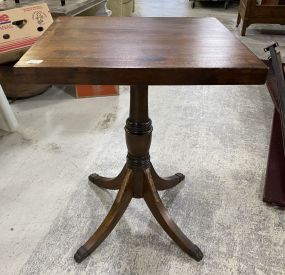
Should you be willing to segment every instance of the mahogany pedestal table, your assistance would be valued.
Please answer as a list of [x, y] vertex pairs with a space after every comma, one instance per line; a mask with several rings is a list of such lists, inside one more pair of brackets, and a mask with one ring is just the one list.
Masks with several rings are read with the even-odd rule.
[[101, 188], [119, 190], [115, 201], [105, 219], [94, 234], [76, 253], [74, 258], [79, 263], [92, 253], [110, 233], [118, 222], [126, 209], [132, 198], [143, 198], [153, 215], [162, 227], [178, 246], [199, 262], [203, 256], [202, 251], [187, 238], [170, 217], [160, 198], [158, 191], [167, 189], [176, 185], [184, 179], [184, 175], [179, 173], [167, 178], [160, 177], [155, 171], [150, 160], [149, 150], [151, 142], [152, 129], [152, 123], [148, 115], [148, 85], [216, 85], [263, 84], [266, 78], [267, 68], [215, 18], [161, 18], [115, 17], [111, 18], [91, 17], [63, 17], [58, 19], [30, 50], [26, 53], [14, 67], [14, 71], [19, 80], [23, 82], [63, 84], [90, 84], [131, 85], [129, 117], [126, 122], [125, 133], [128, 151], [126, 163], [118, 176], [114, 178], [107, 178], [94, 174], [90, 175], [89, 180]]

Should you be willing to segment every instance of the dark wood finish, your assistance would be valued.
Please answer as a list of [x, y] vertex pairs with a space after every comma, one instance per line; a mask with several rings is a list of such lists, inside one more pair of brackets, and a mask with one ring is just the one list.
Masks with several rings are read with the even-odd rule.
[[77, 251], [74, 256], [75, 261], [79, 263], [83, 261], [87, 257], [98, 247], [111, 232], [114, 228], [120, 219], [127, 208], [132, 198], [132, 188], [130, 178], [133, 172], [129, 169], [127, 169], [126, 174], [121, 184], [121, 186], [116, 198], [108, 214], [102, 223], [97, 230], [87, 242], [82, 246]]
[[175, 174], [175, 175], [163, 178], [158, 175], [152, 165], [151, 165], [150, 169], [152, 177], [155, 183], [156, 189], [159, 190], [163, 190], [171, 188], [175, 186], [179, 183], [184, 180], [185, 176], [183, 174], [179, 173]]
[[269, 152], [267, 166], [263, 199], [265, 202], [283, 207], [285, 207], [285, 165], [284, 146], [281, 123], [280, 114], [282, 110], [278, 93], [278, 89], [282, 86], [277, 84], [279, 80], [273, 69], [273, 64], [269, 61], [264, 61], [270, 68], [266, 83], [272, 99], [275, 106], [274, 116], [273, 117], [271, 137]]
[[262, 0], [262, 5], [285, 5], [285, 1], [283, 0]]
[[[105, 1], [103, 0], [66, 0], [68, 1], [60, 0], [46, 0], [43, 2], [47, 3], [53, 17], [66, 16], [74, 16], [94, 7], [100, 4]], [[21, 0], [18, 5], [14, 0], [7, 0], [0, 4], [0, 10], [6, 10], [33, 4], [42, 3], [42, 1], [36, 0]]]
[[282, 139], [282, 133], [280, 115], [276, 108], [275, 108], [272, 127], [270, 147], [269, 151], [265, 183], [263, 198], [263, 201], [271, 204], [280, 206], [285, 208], [285, 164], [284, 151]]
[[146, 169], [144, 172], [147, 180], [144, 186], [144, 198], [147, 204], [153, 215], [165, 231], [181, 249], [194, 259], [198, 261], [202, 260], [203, 254], [199, 248], [199, 247], [192, 243], [184, 234], [180, 229], [173, 221], [169, 215], [167, 210], [164, 206], [157, 192], [153, 178], [150, 169]]
[[[285, 79], [282, 62], [281, 53], [276, 51], [276, 47], [278, 47], [278, 43], [275, 43], [264, 50], [270, 52], [270, 59], [272, 66], [272, 70], [273, 70], [277, 85], [277, 89], [276, 91], [278, 102], [278, 108], [280, 116], [281, 122], [281, 126], [283, 134], [283, 143], [285, 146]], [[284, 151], [284, 157], [285, 155], [285, 149]]]
[[[221, 0], [219, 1], [224, 1], [225, 3], [224, 4], [224, 8], [227, 9], [229, 5], [230, 1], [231, 0]], [[197, 0], [190, 0], [188, 1], [192, 2], [191, 7], [194, 9], [196, 5], [196, 1], [197, 2], [199, 1]], [[202, 2], [202, 0], [201, 0], [198, 2]]]
[[[30, 50], [22, 57], [15, 67], [15, 71], [20, 81], [37, 83], [68, 84], [105, 84], [134, 85], [138, 84], [157, 85], [234, 84], [264, 84], [266, 76], [267, 69], [258, 59], [215, 18], [153, 18], [125, 17], [121, 18], [87, 17], [63, 17], [58, 19]], [[44, 60], [39, 64], [27, 64], [31, 60]]]
[[37, 95], [44, 92], [45, 91], [49, 88], [49, 85], [45, 84], [25, 84], [17, 83], [17, 85], [15, 85], [15, 77], [13, 74], [12, 67], [13, 69], [14, 62], [7, 64], [0, 64], [0, 82], [4, 92], [7, 98], [14, 100], [20, 98], [26, 98]]
[[[119, 190], [117, 197], [108, 215], [95, 233], [75, 254], [75, 261], [80, 262], [90, 255], [110, 233], [120, 219], [132, 198], [144, 198], [153, 215], [171, 238], [187, 253], [198, 262], [202, 259], [203, 255], [199, 248], [186, 237], [173, 221], [161, 201], [157, 190], [163, 190], [173, 187], [185, 178], [180, 172], [168, 178], [161, 178], [155, 171], [150, 161], [149, 150], [151, 143], [152, 129], [152, 123], [148, 116], [148, 85], [185, 84], [264, 84], [268, 68], [259, 60], [215, 18], [98, 18], [85, 18], [72, 18], [59, 18], [53, 25], [21, 59], [14, 68], [14, 72], [20, 81], [40, 83], [67, 84], [122, 84], [131, 85], [130, 100], [130, 113], [125, 125], [125, 134], [128, 151], [126, 164], [118, 177], [112, 179], [93, 174], [88, 177], [93, 183], [103, 188]], [[43, 60], [38, 63], [34, 60]]]
[[277, 5], [257, 5], [255, 0], [240, 0], [240, 4], [239, 9], [237, 21], [237, 28], [239, 25], [242, 18], [243, 21], [241, 35], [245, 37], [246, 28], [253, 24], [285, 24], [285, 6]]
[[118, 178], [107, 181], [106, 179], [97, 175], [90, 178], [93, 183], [101, 187], [105, 187], [102, 183], [109, 189], [117, 189], [119, 186], [119, 191], [115, 201], [110, 211], [102, 223], [93, 235], [84, 245], [79, 248], [74, 257], [76, 262], [80, 263], [94, 251], [111, 232], [123, 214], [132, 198], [144, 198], [150, 210], [160, 225], [179, 247], [195, 260], [200, 261], [203, 257], [201, 250], [188, 239], [170, 217], [159, 196], [157, 189], [168, 189], [182, 181], [185, 177], [180, 172], [168, 179], [163, 180], [155, 172], [150, 161], [149, 150], [151, 142], [152, 128], [152, 123], [148, 116], [148, 86], [131, 86], [130, 109], [130, 114], [125, 127], [127, 145], [128, 149], [127, 161], [125, 166]]
[[262, 0], [261, 5], [278, 5], [280, 1], [278, 0]]
[[126, 172], [126, 166], [124, 166], [124, 167], [118, 176], [114, 178], [110, 178], [102, 177], [95, 173], [90, 175], [89, 176], [89, 181], [102, 188], [113, 190], [117, 190], [120, 188], [121, 184], [124, 179]]

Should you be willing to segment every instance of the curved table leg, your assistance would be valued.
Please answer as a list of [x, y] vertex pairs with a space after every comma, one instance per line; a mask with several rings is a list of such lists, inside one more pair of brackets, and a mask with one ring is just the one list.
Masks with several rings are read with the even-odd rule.
[[126, 164], [118, 176], [114, 178], [110, 178], [99, 176], [99, 175], [95, 173], [90, 175], [88, 180], [99, 187], [112, 190], [117, 190], [119, 189], [126, 174], [127, 169], [126, 168]]
[[144, 193], [144, 198], [149, 208], [154, 216], [158, 222], [175, 243], [190, 256], [197, 261], [202, 260], [203, 254], [199, 248], [189, 240], [174, 222], [169, 215], [167, 210], [164, 206], [162, 202], [156, 189], [154, 181], [152, 177], [150, 169], [146, 169], [144, 173], [146, 177]]
[[152, 165], [151, 164], [150, 171], [151, 175], [155, 184], [156, 189], [159, 190], [164, 190], [169, 189], [175, 186], [185, 179], [185, 177], [184, 175], [180, 173], [176, 173], [175, 175], [163, 178], [158, 175]]
[[87, 242], [82, 246], [78, 249], [74, 256], [75, 261], [78, 263], [82, 262], [86, 258], [100, 245], [111, 232], [114, 228], [122, 216], [129, 204], [132, 198], [132, 194], [131, 181], [132, 172], [130, 169], [126, 169], [126, 174], [121, 187], [113, 204], [108, 214], [102, 223], [97, 230]]

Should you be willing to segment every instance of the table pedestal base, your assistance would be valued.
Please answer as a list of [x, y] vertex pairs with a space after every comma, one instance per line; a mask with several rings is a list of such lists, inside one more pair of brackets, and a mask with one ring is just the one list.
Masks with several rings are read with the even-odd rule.
[[168, 189], [176, 185], [186, 178], [180, 172], [168, 178], [162, 178], [157, 175], [150, 161], [149, 150], [151, 142], [152, 124], [148, 116], [148, 87], [141, 85], [139, 86], [131, 86], [130, 109], [130, 115], [125, 127], [126, 135], [126, 140], [128, 149], [127, 162], [119, 175], [114, 178], [105, 178], [95, 174], [89, 175], [89, 180], [99, 187], [109, 189], [115, 190], [119, 189], [117, 196], [109, 212], [100, 226], [90, 239], [81, 247], [78, 250], [74, 256], [76, 262], [80, 263], [94, 251], [104, 240], [109, 235], [120, 219], [127, 208], [132, 198], [144, 198], [147, 205], [158, 222], [166, 232], [180, 248], [197, 261], [200, 261], [203, 257], [201, 250], [187, 238], [170, 217], [167, 210], [163, 204], [157, 191]]

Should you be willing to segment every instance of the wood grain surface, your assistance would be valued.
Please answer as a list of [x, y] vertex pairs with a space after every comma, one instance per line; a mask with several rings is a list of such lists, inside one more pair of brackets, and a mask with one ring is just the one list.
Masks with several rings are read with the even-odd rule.
[[[60, 17], [39, 40], [20, 60], [15, 66], [14, 71], [20, 81], [38, 83], [67, 84], [110, 84], [133, 85], [143, 84], [154, 85], [191, 85], [206, 84], [210, 85], [221, 84], [264, 84], [267, 72], [267, 68], [252, 52], [237, 39], [216, 18], [191, 18], [183, 17], [179, 18], [115, 17], [111, 18], [99, 17]], [[37, 64], [32, 60], [40, 60]]]

